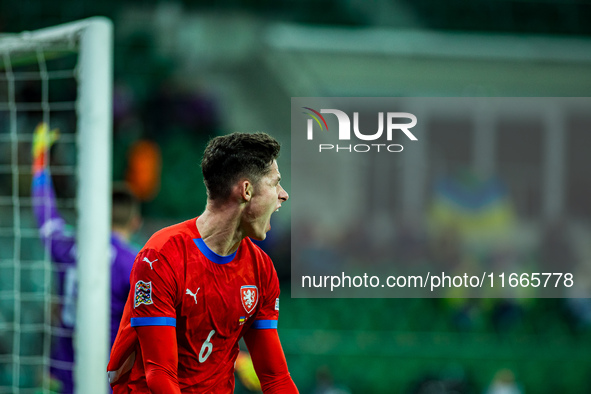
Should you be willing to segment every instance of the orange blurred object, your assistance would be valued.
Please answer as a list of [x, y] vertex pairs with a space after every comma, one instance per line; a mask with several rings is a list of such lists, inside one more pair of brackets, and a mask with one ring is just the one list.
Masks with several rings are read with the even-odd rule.
[[160, 187], [162, 161], [160, 148], [156, 143], [146, 140], [139, 140], [132, 145], [129, 151], [128, 158], [128, 166], [126, 176], [126, 180], [131, 190], [137, 198], [143, 201], [148, 201], [154, 198], [158, 194]]

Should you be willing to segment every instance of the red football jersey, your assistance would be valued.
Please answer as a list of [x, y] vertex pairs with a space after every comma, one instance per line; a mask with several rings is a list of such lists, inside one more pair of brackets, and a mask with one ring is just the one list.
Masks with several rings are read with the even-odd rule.
[[[239, 351], [238, 341], [248, 329], [277, 329], [280, 285], [271, 259], [248, 238], [242, 240], [237, 251], [230, 256], [220, 256], [210, 250], [201, 238], [196, 225], [196, 218], [161, 230], [152, 236], [137, 256], [130, 276], [131, 288], [117, 338], [113, 347], [109, 368], [111, 380], [116, 382], [123, 374], [130, 392], [148, 392], [139, 343], [133, 327], [151, 325], [167, 325], [176, 327], [178, 350], [178, 380], [181, 391], [185, 393], [231, 393], [234, 389], [234, 364]], [[126, 374], [130, 362], [134, 362], [130, 374]]]

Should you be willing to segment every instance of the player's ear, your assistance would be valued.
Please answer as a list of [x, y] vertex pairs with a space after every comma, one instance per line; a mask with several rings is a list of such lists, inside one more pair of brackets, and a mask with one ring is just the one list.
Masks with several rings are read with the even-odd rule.
[[253, 192], [253, 186], [251, 182], [247, 179], [245, 179], [240, 182], [240, 191], [243, 201], [248, 202], [251, 200]]

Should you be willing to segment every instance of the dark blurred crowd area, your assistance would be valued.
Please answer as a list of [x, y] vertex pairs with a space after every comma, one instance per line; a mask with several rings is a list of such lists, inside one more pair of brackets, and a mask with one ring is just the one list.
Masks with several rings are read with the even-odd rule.
[[[302, 226], [295, 236], [304, 238], [297, 243], [309, 246], [293, 254], [293, 263], [298, 267], [315, 266], [314, 271], [303, 269], [307, 274], [334, 275], [344, 271], [350, 276], [381, 272], [381, 281], [387, 275], [422, 275], [443, 272], [450, 276], [485, 272], [572, 272], [580, 287], [576, 290], [560, 286], [547, 298], [538, 298], [540, 293], [530, 286], [526, 288], [501, 289], [497, 279], [495, 290], [488, 290], [488, 298], [480, 292], [463, 286], [445, 289], [441, 298], [371, 299], [290, 300], [298, 312], [287, 319], [310, 319], [319, 330], [344, 329], [322, 350], [329, 353], [349, 342], [365, 350], [363, 361], [371, 368], [376, 368], [410, 393], [551, 393], [556, 392], [585, 393], [591, 390], [590, 368], [586, 355], [591, 346], [591, 295], [588, 283], [588, 241], [578, 241], [571, 223], [566, 217], [547, 222], [528, 235], [535, 239], [524, 248], [511, 240], [522, 236], [523, 229], [516, 231], [514, 226], [528, 222], [517, 208], [510, 189], [497, 177], [482, 180], [464, 169], [452, 175], [437, 178], [431, 186], [424, 217], [381, 228], [380, 233], [391, 234], [383, 239], [375, 232], [382, 221], [361, 220], [328, 236], [326, 229]], [[485, 198], [487, 202], [478, 209], [471, 203], [491, 182], [495, 185], [493, 194]], [[462, 199], [450, 192], [449, 182], [459, 182], [466, 198]], [[366, 336], [348, 329], [372, 331], [376, 337]], [[371, 381], [371, 377], [357, 377], [356, 382]], [[354, 392], [363, 392], [362, 385], [354, 385]], [[399, 294], [411, 293], [413, 288], [404, 288]], [[340, 348], [345, 355], [355, 350]], [[588, 219], [579, 217], [584, 223], [588, 231]], [[417, 297], [424, 297], [425, 291], [419, 290]], [[386, 385], [378, 392], [389, 392]], [[304, 328], [300, 322], [289, 323]], [[384, 366], [384, 359], [392, 364]]]
[[116, 55], [115, 75], [113, 117], [114, 179], [126, 179], [140, 198], [144, 201], [143, 212], [146, 217], [180, 218], [198, 215], [205, 206], [205, 189], [201, 180], [200, 163], [203, 150], [208, 140], [221, 133], [218, 105], [215, 98], [205, 92], [189, 88], [173, 78], [174, 61], [156, 56], [153, 52], [152, 38], [149, 31], [133, 35], [127, 44], [119, 47]]
[[[577, 35], [591, 35], [588, 18], [591, 13], [591, 4], [585, 1], [526, 1], [514, 0], [500, 1], [480, 0], [468, 2], [457, 0], [448, 1], [444, 3], [431, 0], [403, 1], [381, 0], [369, 3], [360, 1], [324, 0], [287, 1], [279, 2], [267, 0], [219, 0], [213, 1], [191, 0], [176, 1], [188, 10], [255, 13], [269, 19], [319, 25], [408, 27], [410, 23], [418, 23], [421, 27], [439, 30], [530, 33]], [[122, 7], [139, 5], [149, 8], [164, 2], [157, 0], [142, 1], [130, 0], [122, 2], [111, 0], [99, 2], [88, 0], [79, 1], [65, 0], [50, 3], [37, 0], [28, 0], [16, 2], [3, 2], [0, 6], [0, 31], [9, 32], [35, 29], [96, 15], [103, 15], [113, 18]], [[410, 22], [394, 12], [401, 14], [407, 8], [420, 17]]]

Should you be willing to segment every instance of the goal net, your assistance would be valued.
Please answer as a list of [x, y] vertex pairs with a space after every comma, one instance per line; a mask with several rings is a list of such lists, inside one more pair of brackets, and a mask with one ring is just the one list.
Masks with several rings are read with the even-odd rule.
[[[10, 35], [0, 35], [0, 393], [48, 393], [67, 390], [56, 385], [49, 374], [72, 374], [76, 393], [107, 393], [106, 372], [109, 341], [109, 287], [111, 141], [112, 23], [103, 17], [84, 20], [36, 31]], [[42, 229], [46, 238], [44, 243], [33, 212], [34, 201], [31, 195], [33, 132], [40, 123], [59, 130], [60, 136], [51, 151], [49, 171], [55, 188], [57, 209], [63, 220], [74, 227], [75, 247], [70, 250], [76, 265], [63, 264], [54, 260], [46, 239], [53, 236], [49, 228]], [[73, 360], [60, 356], [55, 348], [73, 342]]]

